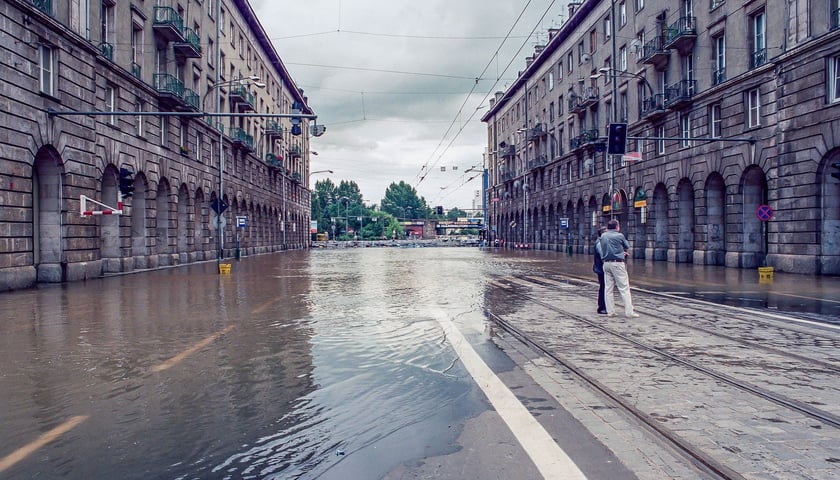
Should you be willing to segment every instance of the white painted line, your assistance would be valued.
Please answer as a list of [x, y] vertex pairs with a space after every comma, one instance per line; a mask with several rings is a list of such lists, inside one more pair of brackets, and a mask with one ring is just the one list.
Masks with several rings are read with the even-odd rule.
[[585, 476], [536, 419], [528, 411], [525, 407], [484, 362], [462, 334], [442, 310], [432, 311], [440, 324], [450, 344], [457, 354], [465, 367], [488, 398], [545, 479], [586, 480]]

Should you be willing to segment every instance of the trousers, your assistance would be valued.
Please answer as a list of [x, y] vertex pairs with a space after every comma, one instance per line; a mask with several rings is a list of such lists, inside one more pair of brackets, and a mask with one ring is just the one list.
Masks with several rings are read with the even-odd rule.
[[632, 304], [631, 293], [629, 285], [629, 279], [626, 268], [626, 263], [622, 262], [604, 262], [605, 296], [606, 309], [609, 314], [615, 314], [615, 309], [614, 288], [617, 288], [623, 302], [626, 316], [632, 316], [634, 313], [634, 308]]

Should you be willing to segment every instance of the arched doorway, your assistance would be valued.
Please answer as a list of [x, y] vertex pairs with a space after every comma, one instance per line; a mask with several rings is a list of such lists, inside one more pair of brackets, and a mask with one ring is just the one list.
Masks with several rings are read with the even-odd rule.
[[142, 173], [136, 173], [134, 183], [135, 189], [134, 194], [130, 197], [131, 237], [131, 253], [134, 258], [134, 267], [141, 269], [148, 267], [148, 258], [149, 252], [148, 248], [146, 215], [147, 209], [147, 202], [149, 190], [146, 178]]
[[678, 227], [677, 236], [675, 261], [679, 263], [692, 263], [694, 252], [694, 234], [695, 216], [694, 193], [692, 185], [689, 179], [683, 178], [679, 183], [677, 187], [677, 223]]
[[65, 277], [63, 246], [63, 235], [61, 218], [63, 166], [59, 155], [51, 148], [42, 148], [35, 157], [32, 182], [33, 188], [33, 260], [37, 282], [46, 282], [55, 283], [62, 282]]
[[759, 206], [766, 203], [767, 195], [767, 186], [765, 174], [759, 167], [753, 166], [745, 170], [741, 183], [743, 204], [742, 221], [743, 236], [742, 238], [740, 267], [745, 268], [754, 268], [765, 264], [767, 252], [767, 234], [766, 223], [758, 219], [756, 212]]
[[835, 151], [827, 160], [824, 166], [825, 173], [822, 177], [822, 206], [821, 210], [823, 217], [820, 239], [820, 274], [840, 275], [840, 181], [830, 175], [840, 173], [840, 169], [835, 167], [840, 161], [840, 152]]
[[716, 172], [711, 174], [707, 180], [705, 190], [706, 218], [706, 230], [705, 263], [711, 265], [725, 265], [726, 249], [726, 200], [725, 184], [722, 176]]
[[651, 218], [653, 225], [653, 253], [652, 258], [655, 260], [668, 260], [667, 253], [669, 242], [669, 238], [668, 234], [669, 228], [668, 203], [668, 195], [666, 186], [661, 183], [654, 188], [653, 203], [651, 210]]
[[155, 227], [156, 249], [158, 265], [164, 266], [171, 265], [171, 249], [169, 236], [170, 234], [170, 204], [169, 200], [170, 190], [169, 182], [165, 179], [161, 179], [158, 185], [155, 203], [156, 210], [155, 221], [156, 219]]
[[[100, 255], [103, 260], [103, 272], [118, 272], [122, 271], [121, 260], [120, 215], [104, 215], [99, 217], [100, 227]], [[108, 165], [103, 173], [101, 181], [101, 194], [100, 201], [107, 205], [116, 205], [121, 198], [118, 189], [118, 168], [112, 165]]]

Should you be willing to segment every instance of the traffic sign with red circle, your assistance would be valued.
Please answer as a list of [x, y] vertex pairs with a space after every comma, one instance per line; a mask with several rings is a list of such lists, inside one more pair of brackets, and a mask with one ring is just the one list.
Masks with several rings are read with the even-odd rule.
[[768, 205], [759, 205], [756, 210], [756, 217], [761, 221], [766, 221], [770, 220], [773, 216], [773, 212], [772, 208]]

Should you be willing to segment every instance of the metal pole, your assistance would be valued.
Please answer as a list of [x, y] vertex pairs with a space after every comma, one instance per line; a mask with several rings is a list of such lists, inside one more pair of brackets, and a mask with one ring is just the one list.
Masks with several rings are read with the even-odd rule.
[[528, 217], [527, 210], [527, 189], [528, 157], [529, 138], [528, 97], [529, 92], [528, 90], [527, 77], [524, 82], [525, 90], [525, 106], [524, 110], [525, 116], [525, 138], [524, 145], [525, 153], [524, 158], [523, 181], [523, 244], [527, 243], [528, 229], [527, 221]]
[[[616, 40], [617, 31], [616, 27], [615, 6], [615, 0], [611, 0], [611, 9], [610, 18], [612, 59], [619, 71], [621, 66], [618, 64]], [[615, 173], [614, 156], [607, 153], [610, 172], [609, 199], [611, 205], [610, 212], [610, 218], [613, 219], [615, 214], [612, 205], [612, 198], [615, 185]], [[612, 122], [618, 122], [618, 108], [617, 85], [617, 75], [612, 75], [611, 81], [612, 113]]]
[[[221, 209], [223, 198], [223, 171], [224, 167], [223, 148], [224, 134], [217, 123], [216, 127], [219, 132], [218, 156], [219, 162], [218, 193], [217, 204], [220, 210], [217, 214], [217, 233], [218, 251], [217, 262], [219, 272], [223, 256], [223, 247], [224, 245], [222, 223], [223, 213]], [[217, 114], [221, 113], [221, 92], [218, 88], [222, 66], [221, 63], [221, 30], [223, 27], [221, 19], [221, 6], [222, 0], [217, 0], [216, 21], [217, 26], [216, 33], [216, 64], [214, 86], [216, 93], [216, 101], [215, 110]]]

